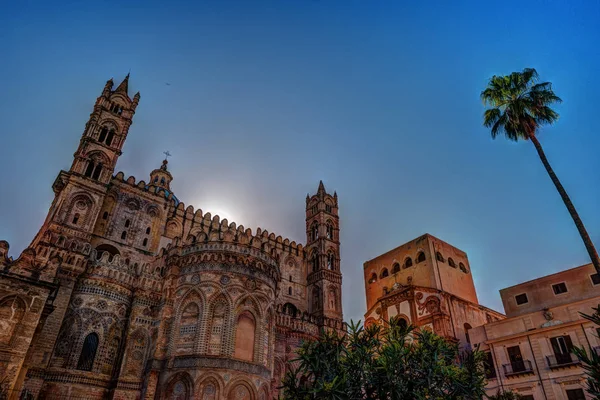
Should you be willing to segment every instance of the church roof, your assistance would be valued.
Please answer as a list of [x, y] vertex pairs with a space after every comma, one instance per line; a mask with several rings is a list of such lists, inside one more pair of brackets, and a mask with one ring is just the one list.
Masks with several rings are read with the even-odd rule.
[[126, 94], [127, 96], [128, 94], [128, 82], [130, 74], [128, 73], [124, 79], [119, 85], [116, 89], [115, 92], [121, 92]]

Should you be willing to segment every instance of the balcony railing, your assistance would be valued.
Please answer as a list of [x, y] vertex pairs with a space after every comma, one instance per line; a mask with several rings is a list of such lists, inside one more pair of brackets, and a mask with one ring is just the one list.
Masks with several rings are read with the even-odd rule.
[[577, 357], [573, 353], [561, 354], [560, 353], [551, 356], [547, 356], [546, 358], [550, 369], [565, 367], [576, 365], [580, 363]]
[[533, 373], [532, 365], [531, 361], [527, 360], [522, 360], [520, 361], [514, 361], [508, 364], [503, 364], [503, 368], [505, 376], [509, 376], [521, 374], [526, 374]]

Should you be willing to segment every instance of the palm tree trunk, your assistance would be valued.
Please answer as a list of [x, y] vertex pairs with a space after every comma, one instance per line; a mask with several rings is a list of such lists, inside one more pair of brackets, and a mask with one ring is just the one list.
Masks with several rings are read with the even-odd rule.
[[534, 145], [543, 164], [547, 172], [559, 193], [573, 220], [583, 241], [590, 258], [598, 274], [600, 274], [600, 259], [596, 250], [578, 214], [567, 193], [554, 172], [547, 159], [540, 143], [535, 135], [529, 135], [529, 138]]

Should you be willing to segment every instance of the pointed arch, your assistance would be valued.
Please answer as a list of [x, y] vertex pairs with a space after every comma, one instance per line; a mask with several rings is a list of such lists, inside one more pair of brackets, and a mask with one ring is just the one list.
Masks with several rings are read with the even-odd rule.
[[228, 355], [227, 343], [230, 336], [231, 302], [229, 298], [224, 293], [220, 293], [212, 302], [209, 311], [209, 322], [207, 327], [206, 340], [206, 353], [210, 355]]
[[193, 287], [184, 295], [177, 309], [176, 318], [176, 331], [174, 337], [174, 346], [176, 354], [189, 354], [195, 352], [200, 337], [201, 329], [201, 323], [205, 302], [203, 293]]
[[144, 369], [146, 359], [147, 359], [150, 347], [150, 338], [147, 331], [142, 328], [138, 328], [130, 335], [127, 346], [126, 352], [125, 375], [133, 377], [141, 377]]
[[239, 378], [229, 383], [227, 390], [227, 400], [257, 400], [257, 394], [255, 386], [245, 378]]
[[170, 400], [189, 400], [192, 398], [194, 391], [194, 385], [193, 381], [190, 376], [187, 372], [178, 372], [170, 378], [166, 386], [165, 397], [163, 398]]
[[97, 352], [99, 345], [99, 337], [96, 331], [88, 334], [84, 340], [83, 345], [76, 368], [79, 370], [88, 371], [92, 371], [94, 364]]
[[12, 295], [14, 296], [8, 296], [0, 300], [0, 343], [5, 344], [9, 344], [12, 340], [19, 327], [27, 309], [26, 303], [20, 297]]
[[206, 400], [220, 400], [222, 397], [222, 395], [225, 385], [222, 378], [217, 374], [209, 372], [207, 373], [203, 373], [200, 378], [196, 384], [198, 394], [200, 395], [199, 399]]
[[257, 322], [253, 314], [247, 310], [243, 310], [237, 317], [236, 322], [235, 347], [234, 356], [235, 358], [251, 362], [255, 361], [255, 339], [257, 332]]

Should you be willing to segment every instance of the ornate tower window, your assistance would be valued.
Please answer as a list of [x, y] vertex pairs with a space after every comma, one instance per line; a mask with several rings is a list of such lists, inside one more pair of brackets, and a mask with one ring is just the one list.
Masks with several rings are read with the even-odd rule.
[[77, 225], [78, 221], [79, 221], [80, 215], [79, 213], [75, 213], [73, 217], [72, 222], [73, 225]]
[[99, 339], [97, 334], [93, 332], [93, 333], [88, 334], [84, 341], [83, 345], [77, 366], [77, 369], [85, 371], [91, 371], [93, 366], [99, 342]]
[[424, 252], [419, 252], [417, 255], [416, 262], [419, 263], [424, 262], [426, 259]]

